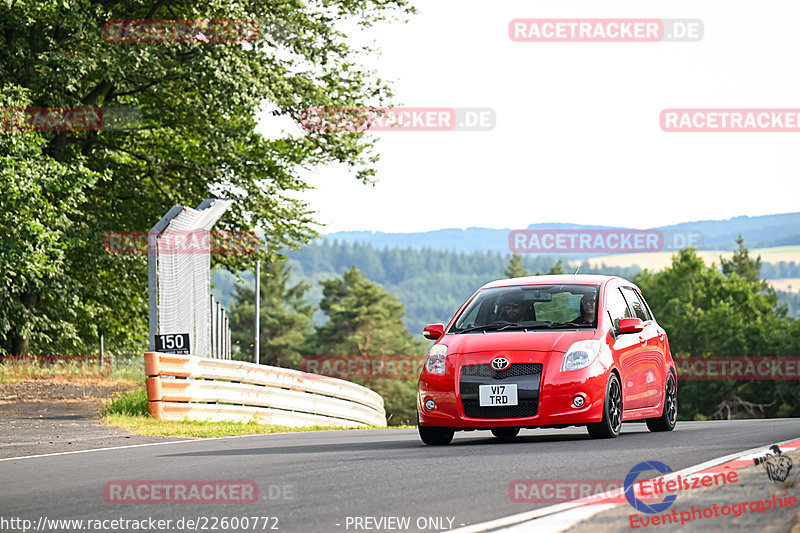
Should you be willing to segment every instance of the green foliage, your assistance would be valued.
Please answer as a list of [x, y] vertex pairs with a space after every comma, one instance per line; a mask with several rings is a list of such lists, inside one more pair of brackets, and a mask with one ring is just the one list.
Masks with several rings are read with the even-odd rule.
[[[310, 332], [312, 309], [305, 299], [305, 295], [310, 286], [305, 280], [289, 286], [290, 269], [286, 266], [286, 257], [278, 257], [261, 263], [260, 304], [260, 341], [259, 360], [261, 364], [291, 368], [299, 368], [301, 355], [297, 347], [303, 344]], [[240, 346], [240, 351], [234, 355], [239, 360], [254, 361], [254, 344], [253, 333], [255, 313], [254, 305], [255, 293], [252, 286], [236, 285], [234, 291], [229, 318], [232, 332], [232, 344]]]
[[563, 266], [562, 261], [562, 260], [559, 260], [548, 270], [547, 274], [550, 275], [556, 275], [565, 274]]
[[[456, 253], [443, 250], [396, 248], [377, 249], [372, 246], [339, 242], [330, 243], [328, 240], [287, 253], [294, 276], [316, 281], [340, 275], [354, 265], [369, 279], [378, 283], [403, 303], [406, 313], [405, 325], [419, 340], [425, 324], [448, 322], [458, 308], [480, 287], [490, 281], [500, 278], [511, 260], [511, 254], [500, 254], [493, 252]], [[559, 267], [556, 258], [526, 253], [522, 258], [522, 267], [529, 271], [557, 273]], [[580, 273], [617, 275], [630, 279], [641, 270], [637, 267], [624, 268], [604, 266], [590, 267], [587, 262], [580, 265]], [[318, 303], [322, 296], [318, 287], [308, 293], [312, 304]], [[561, 267], [573, 273], [578, 263]]]
[[[740, 233], [736, 241], [738, 248], [734, 253], [731, 259], [720, 258], [723, 275], [729, 276], [734, 273], [738, 274], [741, 277], [750, 282], [760, 282], [762, 264], [760, 255], [754, 260], [750, 260], [748, 250], [744, 245], [744, 241]], [[762, 284], [766, 288], [767, 284]]]
[[[715, 266], [707, 267], [692, 249], [682, 250], [674, 256], [671, 268], [655, 274], [645, 271], [636, 276], [635, 281], [641, 288], [659, 323], [667, 331], [673, 356], [795, 356], [800, 354], [800, 321], [785, 317], [782, 309], [777, 307], [777, 297], [774, 291], [766, 289], [759, 275], [759, 261], [749, 259], [746, 247], [738, 240], [739, 250], [726, 268], [727, 275], [718, 271]], [[680, 413], [683, 418], [742, 416], [800, 416], [800, 383], [793, 381], [682, 381], [680, 385]]]
[[[169, 2], [63, 0], [23, 0], [0, 3], [0, 107], [121, 107], [140, 111], [140, 123], [126, 131], [0, 132], [0, 346], [0, 353], [78, 353], [95, 344], [99, 332], [104, 332], [108, 352], [140, 351], [146, 344], [146, 255], [110, 255], [103, 250], [103, 234], [113, 230], [148, 230], [172, 205], [197, 205], [206, 197], [229, 197], [237, 200], [218, 229], [264, 229], [266, 246], [258, 253], [265, 261], [278, 248], [295, 246], [315, 236], [310, 209], [297, 192], [308, 189], [300, 169], [333, 162], [347, 165], [360, 180], [371, 181], [375, 161], [374, 138], [360, 133], [314, 132], [299, 136], [284, 132], [268, 138], [256, 131], [257, 115], [264, 110], [298, 120], [306, 107], [386, 105], [392, 93], [375, 73], [360, 66], [367, 49], [353, 48], [343, 28], [358, 28], [413, 12], [405, 0], [336, 0], [308, 3], [269, 0]], [[119, 19], [252, 20], [259, 24], [258, 40], [252, 45], [195, 43], [111, 43], [103, 39], [104, 22]], [[252, 257], [231, 254], [214, 258], [234, 271], [252, 263]]]
[[[424, 343], [415, 341], [403, 324], [404, 310], [400, 302], [379, 285], [365, 278], [357, 268], [353, 267], [338, 278], [322, 281], [323, 297], [319, 306], [329, 320], [317, 328], [307, 348], [310, 354], [321, 355], [361, 355], [410, 356], [423, 354]], [[384, 379], [378, 378], [365, 381], [353, 380], [372, 389], [384, 398], [389, 425], [410, 424], [416, 419], [416, 379]]]
[[513, 278], [529, 276], [531, 275], [530, 271], [524, 268], [522, 260], [522, 255], [514, 253], [511, 257], [509, 263], [504, 272], [505, 278]]

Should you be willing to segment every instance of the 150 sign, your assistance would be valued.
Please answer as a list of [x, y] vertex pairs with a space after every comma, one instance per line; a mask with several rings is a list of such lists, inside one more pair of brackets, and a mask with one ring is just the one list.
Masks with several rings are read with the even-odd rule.
[[183, 354], [188, 355], [190, 352], [189, 333], [182, 333], [180, 334], [174, 334], [156, 335], [156, 351], [163, 353]]

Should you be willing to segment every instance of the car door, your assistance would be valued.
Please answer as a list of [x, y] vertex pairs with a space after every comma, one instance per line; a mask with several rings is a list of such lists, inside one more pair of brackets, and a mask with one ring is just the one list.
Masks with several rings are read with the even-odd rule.
[[638, 337], [641, 349], [638, 359], [637, 379], [642, 379], [641, 390], [645, 398], [644, 407], [652, 407], [658, 405], [664, 385], [664, 374], [663, 331], [655, 322], [639, 291], [632, 287], [624, 286], [621, 290], [635, 317], [641, 319], [645, 326], [644, 330], [637, 334], [630, 334]]
[[637, 334], [618, 334], [620, 319], [633, 317], [632, 311], [618, 286], [614, 286], [607, 289], [605, 300], [605, 306], [614, 331], [612, 349], [617, 356], [620, 367], [624, 410], [637, 409], [646, 407], [647, 396], [646, 391], [642, 386], [644, 379], [640, 374], [642, 353], [643, 349]]

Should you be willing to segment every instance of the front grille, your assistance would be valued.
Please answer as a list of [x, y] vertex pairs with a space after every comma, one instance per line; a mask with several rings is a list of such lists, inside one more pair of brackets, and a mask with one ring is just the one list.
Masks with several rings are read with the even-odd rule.
[[494, 419], [517, 418], [530, 417], [537, 414], [538, 404], [538, 400], [521, 400], [517, 406], [503, 406], [481, 407], [478, 401], [462, 400], [465, 416], [471, 418], [487, 419], [489, 418]]
[[491, 368], [490, 364], [468, 365], [462, 366], [462, 376], [490, 377], [496, 379], [503, 379], [511, 377], [515, 377], [542, 374], [542, 364], [536, 363], [513, 363], [506, 369], [501, 371], [497, 371]]

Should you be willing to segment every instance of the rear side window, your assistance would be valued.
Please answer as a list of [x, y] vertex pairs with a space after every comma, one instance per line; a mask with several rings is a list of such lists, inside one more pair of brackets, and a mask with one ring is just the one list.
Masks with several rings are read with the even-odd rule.
[[646, 306], [642, 302], [637, 292], [632, 287], [623, 287], [623, 294], [633, 310], [635, 317], [639, 318], [643, 321], [648, 321], [652, 319]]
[[615, 288], [607, 293], [606, 304], [609, 316], [612, 322], [615, 331], [619, 330], [619, 323], [622, 318], [629, 318], [633, 316], [620, 290]]

